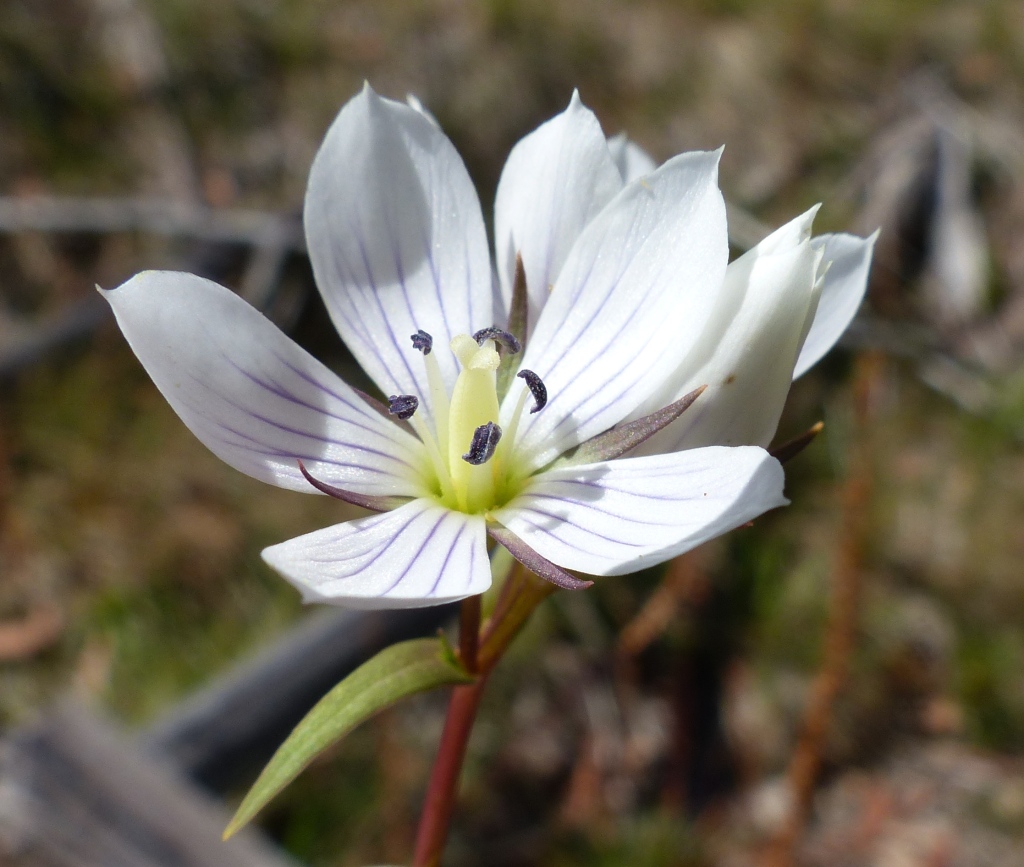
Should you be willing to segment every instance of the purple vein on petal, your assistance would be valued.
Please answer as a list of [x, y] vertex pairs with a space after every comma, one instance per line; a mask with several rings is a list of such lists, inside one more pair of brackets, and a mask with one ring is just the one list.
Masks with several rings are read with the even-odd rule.
[[530, 523], [536, 530], [554, 538], [564, 541], [561, 537], [555, 536], [550, 530], [532, 522], [527, 518], [526, 513], [541, 515], [555, 521], [559, 524], [575, 528], [582, 532], [615, 544], [620, 544], [628, 547], [643, 548], [648, 546], [641, 543], [630, 542], [606, 535], [569, 520], [565, 517], [533, 506], [516, 507], [516, 511], [519, 516]]
[[312, 454], [299, 454], [291, 450], [269, 447], [255, 440], [244, 433], [216, 420], [209, 420], [215, 425], [228, 432], [253, 444], [252, 446], [220, 439], [224, 444], [236, 447], [244, 448], [252, 453], [283, 460], [287, 464], [284, 468], [289, 469], [292, 462], [300, 460], [310, 464], [321, 464], [346, 469], [358, 470], [362, 472], [394, 478], [394, 474], [381, 468], [361, 463], [352, 463]]
[[272, 379], [264, 380], [251, 373], [228, 359], [231, 364], [244, 376], [260, 387], [288, 402], [311, 410], [319, 414], [365, 431], [372, 436], [380, 436], [380, 431], [353, 419], [347, 418], [330, 411], [323, 407], [307, 402], [288, 390]]
[[[330, 581], [348, 580], [363, 572], [379, 560], [401, 534], [405, 532], [423, 513], [415, 513], [402, 526], [389, 532], [388, 536], [376, 543], [365, 551], [355, 556], [340, 560], [334, 556], [326, 558], [309, 556], [311, 562], [319, 563], [348, 564], [349, 571], [330, 577]], [[358, 559], [373, 551], [372, 558], [364, 562]], [[352, 565], [353, 559], [358, 561], [356, 565]]]
[[[379, 437], [380, 431], [359, 422], [331, 412], [325, 408], [308, 403], [274, 380], [265, 381], [241, 366], [222, 350], [218, 349], [218, 353], [227, 364], [255, 384], [283, 400], [307, 408], [324, 416], [365, 431], [373, 437]], [[299, 435], [317, 439], [317, 435], [290, 429], [262, 417], [232, 400], [209, 389], [205, 382], [191, 372], [183, 371], [202, 388], [210, 391], [240, 412]], [[414, 469], [409, 462], [391, 453], [374, 449], [368, 446], [321, 437], [321, 441], [337, 444], [357, 449], [395, 461]], [[284, 364], [311, 384], [338, 399], [344, 405], [354, 409], [352, 404], [325, 388], [319, 382], [312, 381], [287, 361], [272, 351], [273, 357]], [[204, 328], [212, 346], [217, 344], [208, 328], [204, 324]], [[361, 414], [369, 412], [365, 409], [358, 408]], [[206, 412], [195, 410], [206, 417]]]
[[375, 417], [363, 400], [352, 401], [347, 397], [338, 393], [331, 388], [312, 376], [306, 371], [294, 365], [286, 359], [275, 354], [275, 357], [301, 379], [320, 390], [363, 417], [374, 421]]
[[[338, 445], [378, 456], [415, 470], [415, 467], [403, 458], [390, 452], [372, 448], [361, 444], [349, 443], [331, 438], [319, 433], [314, 433], [291, 427], [255, 412], [224, 395], [216, 392], [210, 392], [216, 395], [217, 399], [232, 407], [244, 416], [260, 421], [283, 432], [332, 445]], [[190, 407], [202, 417], [219, 424], [224, 424], [217, 422], [206, 412], [193, 405]], [[202, 387], [206, 389], [205, 384], [196, 375], [182, 371]], [[346, 422], [344, 418], [338, 418], [339, 421]], [[241, 432], [233, 431], [238, 436]]]
[[[649, 372], [647, 366], [630, 363], [618, 369], [612, 378], [603, 384], [599, 394], [605, 397], [607, 388], [629, 371], [636, 370], [633, 379], [612, 398], [585, 419], [575, 418], [573, 414], [581, 407], [594, 399], [596, 393], [589, 393], [580, 398], [574, 406], [564, 411], [561, 407], [567, 393], [571, 394], [571, 390], [564, 390], [556, 394], [549, 404], [558, 406], [562, 418], [551, 432], [551, 435], [568, 424], [578, 428], [612, 406], [637, 385]], [[613, 345], [617, 337], [629, 327], [650, 293], [649, 292], [634, 305], [628, 317], [599, 352], [595, 353], [596, 358], [613, 351]], [[597, 313], [591, 318], [588, 324], [593, 323], [597, 317]], [[604, 309], [607, 297], [598, 311]], [[568, 345], [560, 358], [563, 358], [569, 347]], [[556, 363], [550, 367], [554, 369]]]
[[[694, 498], [681, 497], [669, 494], [657, 494], [645, 493], [641, 495], [629, 490], [625, 489], [606, 486], [590, 480], [555, 480], [548, 482], [553, 485], [581, 485], [594, 488], [611, 493], [615, 493], [640, 498], [644, 500], [651, 499], [664, 502], [677, 503], [685, 502]], [[633, 478], [638, 481], [648, 478], [659, 480], [664, 477], [653, 474], [649, 476], [637, 476]], [[534, 493], [527, 496], [535, 496]]]
[[[448, 512], [442, 512], [440, 517], [424, 539], [420, 544], [418, 549], [413, 553], [412, 557], [400, 575], [391, 586], [378, 595], [382, 596], [391, 592], [403, 582], [411, 569], [423, 553], [441, 525], [448, 516]], [[397, 534], [393, 537], [392, 541], [397, 541]], [[419, 514], [426, 515], [426, 511]], [[406, 526], [411, 526], [411, 522]]]
[[[655, 527], [677, 527], [677, 522], [666, 522], [645, 520], [632, 516], [626, 516], [621, 513], [600, 507], [594, 503], [575, 500], [574, 503], [578, 506], [636, 525]], [[569, 497], [535, 492], [524, 496], [523, 500], [550, 500], [558, 502], [565, 502]], [[651, 499], [663, 499], [645, 496], [633, 495], [642, 500]]]
[[[452, 540], [447, 554], [435, 580], [427, 596], [433, 597], [443, 577], [449, 562], [461, 539], [469, 523], [463, 522], [458, 531], [456, 537]], [[449, 516], [445, 515], [443, 520]]]
[[380, 297], [380, 293], [373, 276], [363, 236], [358, 230], [355, 235], [360, 252], [369, 285], [371, 290], [370, 294], [386, 329], [391, 343], [401, 360], [403, 365], [410, 377], [411, 382], [419, 382], [411, 367], [406, 353], [404, 353], [386, 314]]
[[467, 588], [472, 586], [473, 577], [476, 567], [477, 545], [473, 544], [472, 538], [470, 541], [470, 563], [467, 572], [467, 579], [466, 584]]

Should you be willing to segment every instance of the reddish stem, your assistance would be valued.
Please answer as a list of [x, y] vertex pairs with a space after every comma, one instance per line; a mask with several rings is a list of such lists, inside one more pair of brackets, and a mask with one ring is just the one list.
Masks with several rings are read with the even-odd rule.
[[465, 669], [471, 674], [477, 674], [479, 669], [478, 660], [479, 635], [481, 612], [481, 596], [477, 595], [466, 599], [460, 605], [460, 627], [459, 631], [460, 653], [460, 658]]
[[413, 867], [438, 867], [446, 843], [465, 752], [487, 677], [537, 605], [555, 589], [553, 585], [536, 578], [517, 563], [507, 578], [493, 614], [484, 626], [483, 638], [480, 642], [480, 598], [466, 600], [460, 612], [460, 657], [468, 669], [479, 675], [474, 683], [453, 689], [438, 751], [428, 784], [416, 840]]
[[438, 752], [428, 785], [416, 841], [413, 867], [438, 867], [447, 838], [460, 774], [467, 745], [487, 676], [481, 676], [475, 683], [453, 688]]

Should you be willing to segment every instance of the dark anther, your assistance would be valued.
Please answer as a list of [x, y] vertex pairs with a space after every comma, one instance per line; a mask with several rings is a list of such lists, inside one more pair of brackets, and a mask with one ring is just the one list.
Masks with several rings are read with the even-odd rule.
[[481, 465], [485, 463], [492, 457], [501, 438], [502, 434], [501, 428], [493, 422], [489, 422], [475, 429], [468, 453], [462, 456], [465, 461], [472, 465]]
[[482, 345], [485, 340], [490, 339], [497, 341], [504, 348], [512, 354], [516, 354], [520, 352], [522, 348], [520, 342], [514, 335], [495, 326], [493, 326], [476, 331], [472, 336], [478, 345]]
[[421, 329], [414, 334], [410, 336], [415, 350], [422, 351], [425, 356], [430, 354], [432, 350], [432, 343], [433, 339], [430, 334]]
[[390, 413], [402, 420], [406, 420], [412, 417], [419, 405], [419, 401], [417, 397], [413, 395], [393, 395], [388, 398], [388, 408]]
[[522, 369], [517, 373], [517, 377], [524, 379], [534, 398], [535, 402], [534, 406], [530, 411], [531, 414], [539, 411], [546, 405], [548, 397], [546, 386], [538, 375], [532, 371], [527, 369]]

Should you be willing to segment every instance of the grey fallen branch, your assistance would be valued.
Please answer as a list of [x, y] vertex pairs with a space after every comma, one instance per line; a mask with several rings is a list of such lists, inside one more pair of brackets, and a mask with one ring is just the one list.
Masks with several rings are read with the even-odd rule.
[[306, 251], [300, 217], [287, 214], [245, 209], [216, 209], [183, 201], [145, 197], [128, 198], [110, 197], [91, 197], [85, 198], [42, 195], [26, 197], [0, 197], [0, 235], [27, 231], [99, 234], [140, 232], [217, 243], [229, 243], [259, 247], [282, 248], [295, 252]]
[[[297, 216], [247, 209], [215, 209], [188, 202], [155, 197], [70, 197], [38, 195], [0, 197], [0, 234], [28, 231], [101, 234], [125, 232], [142, 232], [214, 242], [245, 244], [262, 247], [284, 247], [293, 252], [305, 252], [305, 245], [300, 221]], [[770, 233], [770, 228], [743, 209], [730, 203], [728, 209], [730, 240], [743, 250], [753, 246]]]
[[75, 704], [66, 702], [36, 722], [7, 733], [0, 743], [0, 863], [39, 867], [300, 867], [255, 829], [245, 829], [225, 845], [220, 836], [230, 816], [212, 793], [225, 791], [256, 772], [293, 727], [330, 688], [381, 649], [405, 639], [429, 634], [453, 615], [449, 606], [393, 612], [320, 611], [300, 623], [276, 642], [174, 708], [150, 729], [134, 735]]
[[[214, 209], [188, 202], [162, 198], [85, 198], [50, 196], [0, 197], [0, 235], [27, 232], [86, 234], [146, 233], [205, 243], [239, 245], [252, 250], [240, 293], [260, 310], [269, 306], [288, 255], [306, 253], [301, 221], [297, 215], [242, 209]], [[42, 320], [29, 320], [0, 310], [0, 378], [12, 375], [72, 341], [88, 336], [110, 313], [98, 298], [87, 297]]]

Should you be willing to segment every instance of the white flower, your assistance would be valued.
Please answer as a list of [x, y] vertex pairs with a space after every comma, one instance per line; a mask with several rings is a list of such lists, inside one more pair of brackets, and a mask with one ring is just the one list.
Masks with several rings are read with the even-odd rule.
[[[564, 585], [574, 583], [566, 568], [596, 575], [622, 574], [661, 562], [784, 503], [782, 468], [763, 449], [773, 434], [790, 380], [824, 353], [846, 327], [863, 295], [871, 242], [846, 236], [809, 239], [811, 211], [727, 267], [726, 213], [717, 182], [718, 153], [683, 153], [655, 169], [649, 158], [622, 137], [607, 142], [594, 115], [578, 101], [516, 145], [504, 170], [496, 201], [497, 281], [493, 276], [480, 206], [467, 171], [435, 121], [417, 107], [382, 99], [368, 87], [340, 111], [311, 168], [304, 215], [310, 258], [328, 311], [349, 348], [407, 424], [388, 418], [231, 291], [193, 275], [149, 271], [104, 294], [133, 350], [183, 421], [213, 452], [242, 472], [287, 489], [330, 492], [383, 511], [269, 547], [263, 557], [311, 599], [363, 608], [433, 605], [479, 593], [489, 586], [488, 532], [537, 572]], [[574, 464], [558, 457], [625, 422], [646, 416], [704, 384], [710, 386], [692, 408], [626, 458]], [[499, 403], [497, 367], [509, 351], [506, 328], [519, 253], [529, 296], [529, 330], [518, 377]]]

